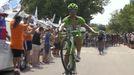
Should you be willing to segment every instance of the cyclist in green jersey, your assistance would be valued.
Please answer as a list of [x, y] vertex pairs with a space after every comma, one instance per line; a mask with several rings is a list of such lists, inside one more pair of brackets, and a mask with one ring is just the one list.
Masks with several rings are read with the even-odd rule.
[[75, 37], [74, 40], [77, 51], [77, 56], [76, 61], [78, 61], [79, 63], [80, 59], [80, 55], [82, 44], [82, 38], [80, 30], [81, 27], [84, 27], [89, 30], [93, 32], [94, 33], [98, 33], [92, 29], [88, 24], [87, 25], [85, 21], [82, 17], [78, 16], [77, 15], [78, 5], [74, 3], [70, 3], [68, 6], [69, 15], [63, 19], [63, 23], [64, 24], [60, 25], [59, 30], [60, 31], [64, 28], [66, 28], [67, 31], [77, 30], [77, 31], [76, 35], [79, 37]]

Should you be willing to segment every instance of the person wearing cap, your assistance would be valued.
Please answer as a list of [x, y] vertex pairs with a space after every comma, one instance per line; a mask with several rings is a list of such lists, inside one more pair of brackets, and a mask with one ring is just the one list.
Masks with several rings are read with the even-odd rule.
[[98, 33], [92, 29], [87, 23], [86, 25], [85, 19], [80, 16], [77, 15], [78, 7], [78, 5], [74, 3], [70, 3], [68, 6], [69, 15], [63, 19], [63, 23], [64, 24], [60, 25], [59, 30], [60, 32], [64, 27], [68, 30], [67, 31], [77, 30], [78, 32], [78, 37], [74, 38], [75, 45], [77, 50], [77, 56], [76, 61], [78, 61], [79, 63], [80, 59], [80, 55], [82, 44], [82, 36], [80, 30], [80, 29], [82, 26], [86, 28], [94, 33]]

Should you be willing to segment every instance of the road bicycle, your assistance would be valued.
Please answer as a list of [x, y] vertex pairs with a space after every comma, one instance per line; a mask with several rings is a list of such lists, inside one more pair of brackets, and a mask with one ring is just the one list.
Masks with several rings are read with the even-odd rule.
[[68, 31], [63, 34], [65, 35], [63, 41], [62, 42], [60, 54], [61, 55], [61, 59], [63, 66], [65, 70], [65, 73], [63, 74], [68, 75], [76, 75], [77, 74], [76, 71], [76, 58], [75, 47], [74, 38], [79, 36], [78, 33], [78, 31], [76, 30], [72, 30], [74, 31]]

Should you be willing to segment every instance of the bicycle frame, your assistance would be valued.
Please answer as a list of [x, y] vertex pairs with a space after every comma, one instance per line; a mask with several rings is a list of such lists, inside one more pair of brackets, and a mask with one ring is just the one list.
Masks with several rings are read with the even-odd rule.
[[67, 34], [65, 38], [65, 41], [68, 43], [67, 48], [67, 50], [65, 56], [67, 56], [69, 61], [68, 61], [66, 65], [65, 65], [64, 61], [65, 63], [64, 58], [62, 58], [62, 62], [65, 70], [67, 70], [65, 71], [69, 73], [66, 75], [72, 75], [73, 73], [71, 72], [76, 70], [76, 66], [75, 55], [75, 51], [74, 38], [75, 37], [72, 33], [74, 32], [71, 32], [67, 33]]
[[74, 36], [71, 34], [68, 39], [70, 40], [68, 40], [69, 44], [69, 49], [67, 50], [71, 53], [68, 54], [74, 54], [75, 50], [74, 40]]

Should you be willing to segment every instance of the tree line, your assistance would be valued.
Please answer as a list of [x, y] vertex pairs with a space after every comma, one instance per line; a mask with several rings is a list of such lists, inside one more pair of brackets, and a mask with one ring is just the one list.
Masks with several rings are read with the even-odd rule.
[[120, 11], [117, 10], [113, 13], [112, 13], [111, 17], [112, 16], [110, 20], [107, 28], [109, 32], [118, 33], [127, 33], [134, 32], [134, 4], [132, 3], [125, 5], [125, 7], [124, 8], [119, 10]]
[[61, 16], [62, 18], [68, 15], [67, 5], [70, 3], [72, 3], [72, 2], [77, 4], [79, 7], [78, 11], [78, 15], [79, 15], [86, 19], [86, 22], [91, 23], [89, 22], [93, 19], [92, 15], [100, 13], [103, 13], [104, 11], [104, 6], [105, 6], [111, 1], [107, 0], [21, 0], [22, 10], [25, 10], [25, 12], [30, 14], [34, 14], [36, 7], [38, 8], [38, 18], [41, 19], [47, 17], [49, 18], [50, 16], [50, 18], [54, 15], [52, 14], [56, 14], [56, 17], [55, 22], [59, 22], [58, 21]]

